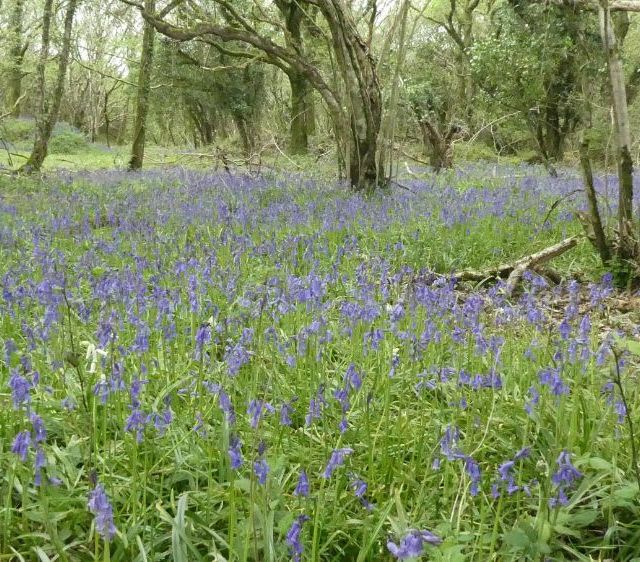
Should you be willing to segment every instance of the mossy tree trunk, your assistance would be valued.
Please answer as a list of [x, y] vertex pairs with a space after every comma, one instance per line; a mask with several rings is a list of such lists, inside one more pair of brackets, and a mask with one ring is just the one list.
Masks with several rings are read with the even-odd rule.
[[49, 54], [51, 27], [53, 16], [53, 0], [45, 0], [42, 23], [42, 43], [37, 72], [38, 76], [38, 88], [39, 102], [35, 140], [31, 155], [20, 170], [24, 172], [35, 172], [40, 170], [48, 152], [48, 144], [59, 113], [65, 82], [65, 78], [69, 60], [73, 22], [78, 0], [68, 0], [64, 20], [64, 28], [62, 44], [58, 57], [58, 67], [55, 85], [54, 89], [50, 97], [51, 101], [47, 103], [45, 68]]
[[11, 116], [15, 117], [19, 117], [21, 113], [20, 101], [22, 96], [22, 84], [23, 72], [22, 67], [26, 46], [23, 39], [24, 0], [15, 0], [13, 6], [10, 17], [9, 25], [10, 31], [10, 41], [9, 56], [10, 66], [9, 70], [6, 105], [11, 112]]
[[[144, 158], [147, 123], [151, 86], [155, 31], [153, 24], [145, 20], [144, 25], [143, 37], [140, 64], [137, 87], [136, 114], [134, 125], [133, 138], [129, 170], [138, 170], [142, 168]], [[155, 13], [155, 0], [144, 0], [145, 12]]]

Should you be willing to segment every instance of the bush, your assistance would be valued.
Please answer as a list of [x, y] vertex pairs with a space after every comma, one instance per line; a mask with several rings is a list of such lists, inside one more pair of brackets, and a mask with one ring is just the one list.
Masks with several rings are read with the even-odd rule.
[[9, 144], [13, 145], [33, 140], [33, 134], [35, 127], [35, 122], [33, 119], [23, 118], [8, 118], [0, 123], [0, 138]]
[[[49, 143], [49, 154], [75, 154], [89, 150], [89, 142], [82, 132], [70, 125], [64, 122], [59, 122], [56, 125]], [[34, 140], [36, 124], [34, 119], [30, 118], [19, 118], [17, 119], [7, 119], [0, 124], [0, 138], [16, 150], [23, 150], [27, 151], [31, 149], [31, 144]]]
[[89, 150], [89, 143], [84, 134], [74, 127], [64, 122], [59, 122], [54, 129], [52, 137], [49, 143], [49, 154], [75, 154]]

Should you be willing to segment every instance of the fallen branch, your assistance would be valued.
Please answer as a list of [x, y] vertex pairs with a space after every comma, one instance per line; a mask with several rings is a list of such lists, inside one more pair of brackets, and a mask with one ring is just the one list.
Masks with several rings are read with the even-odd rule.
[[[520, 281], [523, 275], [526, 270], [537, 270], [545, 263], [556, 257], [557, 257], [576, 246], [580, 237], [575, 236], [566, 239], [554, 245], [533, 254], [524, 257], [510, 264], [503, 264], [496, 267], [485, 270], [464, 270], [454, 274], [453, 277], [459, 281], [476, 281], [481, 282], [490, 279], [506, 279], [505, 294], [511, 295]], [[544, 275], [549, 272], [544, 269], [540, 269], [540, 273]], [[549, 277], [557, 278], [557, 275], [548, 275]]]

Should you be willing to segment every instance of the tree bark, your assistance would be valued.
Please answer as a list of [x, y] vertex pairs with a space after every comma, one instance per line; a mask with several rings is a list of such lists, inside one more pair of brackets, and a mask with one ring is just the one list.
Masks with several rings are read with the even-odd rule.
[[[308, 150], [308, 142], [310, 118], [309, 108], [310, 90], [308, 82], [304, 74], [293, 69], [287, 73], [291, 91], [290, 137], [289, 149], [292, 154], [306, 154]], [[285, 23], [286, 35], [285, 39], [288, 46], [304, 57], [304, 48], [302, 36], [301, 25], [304, 14], [302, 9], [297, 0], [276, 0], [275, 4], [283, 16]]]
[[73, 22], [78, 0], [69, 0], [67, 6], [65, 14], [63, 40], [61, 49], [58, 59], [58, 67], [55, 87], [51, 97], [51, 105], [47, 107], [46, 99], [45, 68], [49, 52], [51, 24], [53, 13], [53, 0], [45, 0], [43, 15], [43, 26], [41, 51], [38, 66], [38, 80], [39, 106], [35, 141], [31, 155], [20, 170], [26, 172], [35, 172], [40, 170], [48, 152], [48, 144], [59, 113], [63, 93], [70, 52]]
[[15, 0], [12, 8], [9, 25], [11, 36], [11, 45], [9, 51], [10, 64], [7, 93], [7, 107], [11, 112], [11, 116], [17, 118], [21, 115], [20, 101], [22, 94], [22, 77], [23, 79], [22, 67], [25, 50], [23, 43], [23, 32], [24, 0]]
[[448, 169], [452, 167], [453, 163], [452, 143], [454, 134], [450, 131], [446, 134], [442, 134], [431, 122], [427, 117], [423, 117], [419, 120], [419, 124], [423, 138], [423, 142], [428, 153], [430, 163], [436, 173], [438, 173], [444, 169]]
[[309, 95], [307, 80], [301, 74], [292, 71], [288, 76], [291, 90], [291, 106], [290, 129], [290, 145], [289, 149], [292, 154], [306, 154], [308, 151], [308, 106], [307, 102]]
[[631, 144], [631, 136], [623, 67], [617, 44], [609, 5], [603, 0], [599, 11], [600, 21], [600, 31], [608, 65], [612, 96], [612, 100], [615, 128], [615, 138], [619, 183], [618, 222], [619, 238], [617, 252], [620, 259], [628, 259], [637, 257], [637, 253], [633, 222], [633, 165], [630, 152]]
[[[142, 168], [144, 158], [146, 134], [153, 60], [155, 29], [152, 23], [145, 19], [144, 26], [141, 57], [137, 88], [136, 113], [134, 126], [131, 156], [129, 163], [129, 170], [138, 170]], [[150, 13], [155, 13], [155, 0], [145, 0], [144, 9]]]

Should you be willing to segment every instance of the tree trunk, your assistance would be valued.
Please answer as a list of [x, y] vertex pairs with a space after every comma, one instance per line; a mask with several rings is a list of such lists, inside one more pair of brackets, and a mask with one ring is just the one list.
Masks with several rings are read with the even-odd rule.
[[[593, 230], [593, 237], [592, 242], [596, 248], [603, 264], [606, 268], [609, 265], [611, 258], [610, 250], [603, 227], [596, 194], [593, 175], [589, 153], [589, 144], [586, 135], [583, 134], [580, 144], [580, 160], [588, 203], [590, 216], [589, 225]], [[587, 232], [590, 239], [589, 233]]]
[[427, 118], [424, 117], [419, 120], [419, 124], [423, 139], [423, 142], [428, 154], [430, 163], [436, 173], [440, 172], [443, 169], [447, 169], [451, 168], [453, 164], [452, 147], [453, 134], [442, 135], [436, 128]]
[[[288, 74], [291, 92], [290, 138], [289, 149], [292, 154], [306, 154], [308, 150], [309, 122], [310, 116], [308, 111], [309, 107], [310, 88], [306, 77], [301, 73], [293, 69]], [[285, 20], [286, 38], [287, 45], [302, 55], [304, 54], [301, 26], [304, 13], [297, 0], [276, 0], [275, 4]]]
[[48, 143], [57, 120], [64, 90], [65, 79], [69, 59], [73, 21], [78, 0], [69, 0], [65, 14], [63, 40], [62, 47], [58, 59], [58, 68], [55, 87], [51, 97], [51, 103], [48, 109], [45, 100], [45, 67], [49, 52], [51, 23], [53, 14], [53, 0], [45, 0], [43, 19], [42, 45], [38, 67], [38, 85], [40, 100], [37, 121], [36, 137], [31, 155], [20, 170], [30, 172], [39, 171], [48, 153]]
[[23, 43], [23, 30], [24, 0], [15, 0], [11, 14], [9, 24], [11, 36], [11, 45], [9, 51], [10, 68], [9, 73], [7, 93], [7, 106], [10, 111], [12, 117], [19, 117], [21, 113], [20, 104], [20, 99], [22, 95], [22, 66], [25, 50]]
[[307, 100], [309, 96], [309, 91], [307, 80], [301, 74], [294, 72], [290, 72], [288, 77], [291, 89], [291, 111], [290, 134], [290, 152], [293, 154], [306, 154], [308, 151], [308, 125]]
[[[144, 158], [147, 123], [147, 118], [149, 107], [150, 90], [153, 58], [155, 29], [152, 23], [145, 20], [144, 26], [141, 57], [137, 88], [136, 114], [131, 155], [129, 163], [129, 170], [138, 170], [142, 168]], [[155, 13], [155, 0], [145, 0], [145, 12]]]
[[364, 42], [359, 35], [354, 23], [344, 9], [343, 4], [340, 0], [329, 0], [321, 4], [320, 8], [328, 24], [332, 37], [338, 65], [344, 81], [349, 103], [347, 111], [350, 117], [349, 177], [353, 189], [371, 191], [385, 181], [383, 170], [379, 169], [377, 160], [378, 144], [381, 129], [382, 107], [382, 96], [377, 74], [376, 65]]
[[615, 127], [615, 138], [619, 183], [618, 222], [619, 238], [617, 252], [619, 258], [624, 259], [637, 258], [636, 240], [634, 233], [632, 199], [633, 201], [633, 165], [630, 152], [631, 144], [631, 137], [623, 67], [617, 44], [609, 7], [605, 1], [601, 6], [599, 11], [601, 36], [607, 60], [612, 94], [612, 99]]

